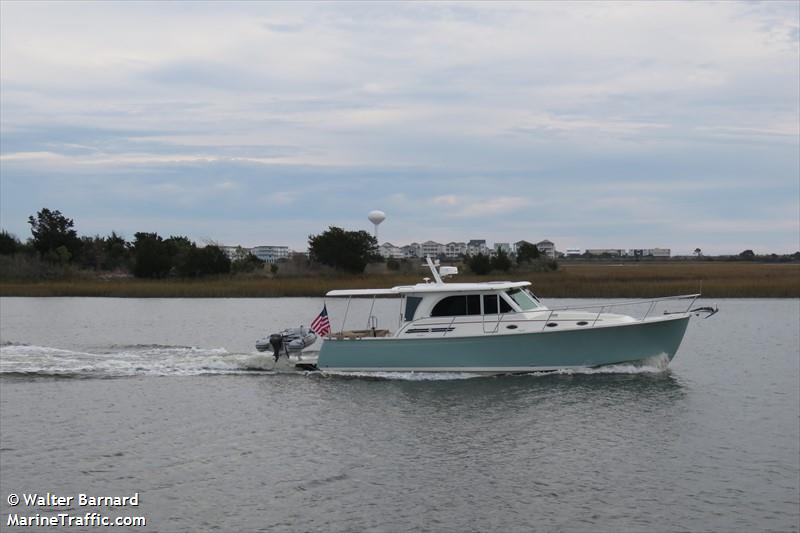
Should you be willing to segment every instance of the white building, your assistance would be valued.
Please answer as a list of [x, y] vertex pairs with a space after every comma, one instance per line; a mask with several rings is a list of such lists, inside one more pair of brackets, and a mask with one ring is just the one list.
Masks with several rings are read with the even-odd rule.
[[540, 253], [541, 254], [551, 259], [555, 259], [556, 255], [556, 251], [555, 246], [553, 242], [548, 240], [544, 240], [535, 244]]
[[445, 245], [430, 240], [425, 242], [421, 245], [422, 257], [429, 256], [432, 258], [436, 258], [440, 255], [444, 255], [446, 250]]
[[393, 243], [386, 242], [379, 247], [378, 250], [381, 256], [387, 259], [402, 259], [405, 257], [404, 254], [403, 249], [392, 244]]
[[289, 255], [289, 250], [288, 246], [257, 246], [250, 249], [250, 253], [259, 259], [268, 263], [275, 263], [280, 259], [287, 259]]
[[480, 254], [489, 255], [489, 250], [486, 244], [485, 239], [472, 239], [467, 244], [467, 252], [470, 256], [474, 256]]
[[450, 242], [445, 245], [445, 256], [451, 259], [454, 259], [465, 256], [467, 253], [467, 247], [466, 243], [462, 242]]
[[249, 249], [241, 246], [219, 246], [219, 247], [231, 261], [243, 260], [247, 258], [251, 253]]
[[581, 253], [580, 249], [572, 248], [567, 248], [565, 252], [565, 256], [568, 257], [578, 257], [582, 254]]

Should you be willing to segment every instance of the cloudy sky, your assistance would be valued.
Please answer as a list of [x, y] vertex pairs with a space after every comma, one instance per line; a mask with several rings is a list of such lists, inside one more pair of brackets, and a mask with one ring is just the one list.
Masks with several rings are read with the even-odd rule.
[[427, 240], [553, 240], [558, 248], [671, 247], [674, 254], [701, 248], [707, 253], [792, 252], [800, 248], [800, 2], [695, 3], [661, 2], [508, 3], [89, 3], [1, 2], [0, 9], [0, 226], [24, 239], [30, 236], [26, 218], [45, 206], [74, 218], [79, 234], [150, 231], [230, 244], [281, 244], [304, 250], [308, 236], [332, 225], [368, 230], [367, 211], [380, 208], [388, 214], [380, 238], [398, 244]]

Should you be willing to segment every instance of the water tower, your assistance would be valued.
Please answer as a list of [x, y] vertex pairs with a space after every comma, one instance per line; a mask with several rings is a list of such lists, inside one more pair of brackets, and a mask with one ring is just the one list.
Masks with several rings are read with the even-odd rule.
[[372, 210], [368, 215], [368, 219], [374, 224], [375, 230], [375, 238], [378, 242], [378, 225], [386, 219], [386, 214], [379, 210]]

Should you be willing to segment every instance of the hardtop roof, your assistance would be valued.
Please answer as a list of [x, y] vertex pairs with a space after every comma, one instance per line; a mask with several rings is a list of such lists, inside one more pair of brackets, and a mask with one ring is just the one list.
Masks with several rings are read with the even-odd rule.
[[494, 282], [472, 283], [422, 283], [414, 285], [402, 286], [396, 286], [391, 288], [373, 289], [346, 289], [329, 291], [325, 296], [363, 296], [432, 293], [485, 292], [497, 292], [509, 289], [530, 286], [531, 282], [525, 281], [512, 282], [510, 281], [492, 281]]

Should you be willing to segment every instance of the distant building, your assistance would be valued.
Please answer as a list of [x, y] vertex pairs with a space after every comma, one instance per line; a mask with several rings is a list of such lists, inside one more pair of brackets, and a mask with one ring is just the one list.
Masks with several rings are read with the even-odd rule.
[[430, 256], [431, 258], [435, 258], [440, 255], [444, 255], [446, 249], [445, 245], [439, 243], [431, 240], [425, 242], [421, 245], [422, 257]]
[[495, 243], [494, 246], [494, 250], [496, 253], [501, 251], [508, 255], [512, 254], [512, 248], [511, 244], [507, 243], [499, 242], [501, 243]]
[[524, 240], [521, 240], [514, 243], [513, 244], [513, 252], [515, 255], [518, 254], [519, 250], [523, 245], [527, 244], [532, 246], [533, 244], [528, 241]]
[[387, 242], [379, 246], [378, 250], [381, 256], [387, 259], [404, 259], [404, 254], [402, 248], [396, 246], [391, 243]]
[[553, 242], [548, 240], [544, 240], [535, 244], [540, 253], [541, 254], [551, 259], [555, 259], [556, 255], [556, 251], [555, 246]]
[[417, 258], [421, 257], [421, 251], [422, 253], [421, 247], [422, 246], [415, 242], [408, 245], [401, 247], [403, 253], [403, 257], [408, 259], [409, 258]]
[[581, 253], [580, 249], [572, 248], [567, 248], [565, 252], [565, 256], [568, 257], [578, 257], [582, 254]]
[[219, 247], [231, 261], [234, 261], [246, 259], [251, 253], [249, 249], [241, 246], [219, 246]]
[[237, 250], [242, 247], [236, 246], [219, 246], [220, 250], [232, 261], [234, 260], [237, 254]]
[[626, 255], [625, 250], [621, 249], [587, 249], [585, 253], [592, 256], [608, 256], [621, 257]]
[[467, 253], [467, 247], [466, 243], [462, 242], [450, 242], [445, 245], [445, 254], [447, 258], [454, 259], [465, 256]]
[[289, 256], [289, 250], [288, 246], [257, 246], [250, 249], [250, 253], [259, 259], [268, 263], [275, 263], [280, 259], [287, 259]]
[[467, 244], [467, 253], [472, 256], [480, 254], [489, 255], [489, 250], [486, 244], [485, 239], [472, 239]]
[[654, 248], [652, 249], [633, 249], [629, 250], [629, 255], [632, 256], [648, 257], [661, 258], [667, 258], [671, 257], [671, 250], [664, 248]]

